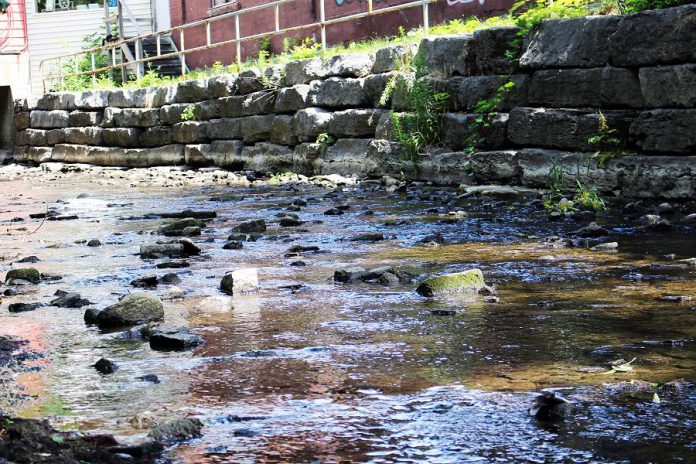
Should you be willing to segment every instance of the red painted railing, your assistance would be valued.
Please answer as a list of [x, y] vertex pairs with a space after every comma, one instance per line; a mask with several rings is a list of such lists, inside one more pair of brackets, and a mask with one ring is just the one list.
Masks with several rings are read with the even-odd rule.
[[27, 47], [27, 33], [26, 10], [25, 0], [9, 0], [6, 11], [0, 15], [0, 54], [17, 54], [23, 52]]

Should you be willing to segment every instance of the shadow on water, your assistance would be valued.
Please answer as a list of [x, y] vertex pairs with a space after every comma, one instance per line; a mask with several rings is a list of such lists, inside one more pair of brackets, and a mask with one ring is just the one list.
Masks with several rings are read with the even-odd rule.
[[[335, 190], [317, 186], [277, 187], [118, 188], [69, 177], [43, 184], [17, 180], [0, 183], [3, 272], [17, 266], [17, 259], [37, 255], [39, 271], [61, 274], [61, 281], [44, 283], [4, 302], [48, 302], [57, 289], [76, 291], [100, 308], [116, 301], [134, 278], [177, 272], [185, 298], [165, 301], [167, 322], [190, 327], [207, 342], [191, 352], [156, 353], [145, 344], [85, 326], [81, 310], [47, 307], [19, 315], [0, 310], [1, 332], [29, 339], [32, 348], [48, 352], [38, 369], [20, 375], [19, 382], [37, 398], [22, 414], [48, 418], [64, 428], [113, 433], [125, 441], [140, 441], [154, 422], [181, 415], [199, 416], [206, 424], [203, 438], [169, 449], [169, 457], [180, 462], [581, 462], [694, 462], [696, 395], [689, 387], [654, 404], [652, 392], [629, 392], [609, 386], [632, 380], [662, 383], [681, 378], [696, 381], [696, 302], [658, 301], [664, 295], [696, 296], [696, 268], [661, 258], [674, 252], [678, 259], [696, 256], [693, 228], [679, 225], [672, 234], [638, 232], [617, 215], [605, 221], [622, 225], [611, 236], [621, 244], [617, 253], [553, 247], [547, 237], [567, 234], [583, 225], [572, 221], [548, 222], [537, 205], [512, 200], [458, 199], [454, 190], [436, 189], [389, 193], [368, 185]], [[422, 276], [479, 267], [499, 292], [499, 303], [487, 303], [479, 298], [420, 298], [413, 283], [385, 287], [375, 284], [334, 285], [333, 270], [348, 265], [371, 267], [390, 265]], [[215, 210], [218, 215], [196, 240], [204, 252], [185, 269], [159, 269], [137, 255], [140, 245], [162, 238], [152, 234], [166, 220], [142, 218], [147, 213], [185, 210]], [[541, 427], [526, 414], [535, 390], [556, 388], [577, 405], [571, 421]], [[219, 279], [228, 269], [258, 267], [262, 287], [257, 295], [230, 297], [218, 292]], [[233, 225], [248, 219], [269, 219], [269, 232], [257, 242], [245, 242], [242, 250], [221, 249]], [[297, 214], [305, 223], [295, 228], [279, 227], [275, 217], [300, 197], [308, 202]], [[121, 365], [115, 373], [104, 377], [90, 366], [102, 355]], [[49, 208], [79, 220], [43, 222], [28, 216]], [[372, 243], [350, 241], [350, 236], [367, 232], [382, 232], [388, 240]], [[284, 257], [289, 247], [295, 245], [318, 246], [321, 252]], [[628, 373], [611, 372], [610, 362], [635, 359]], [[350, 204], [343, 216], [323, 215], [329, 207]], [[420, 242], [438, 233], [446, 244], [431, 246]], [[165, 299], [172, 287], [164, 285], [150, 291]], [[144, 374], [157, 374], [158, 385], [136, 379]], [[103, 243], [99, 248], [86, 247], [85, 241], [97, 238]], [[298, 259], [307, 263], [302, 268], [289, 265]], [[303, 285], [293, 292], [287, 285]]]

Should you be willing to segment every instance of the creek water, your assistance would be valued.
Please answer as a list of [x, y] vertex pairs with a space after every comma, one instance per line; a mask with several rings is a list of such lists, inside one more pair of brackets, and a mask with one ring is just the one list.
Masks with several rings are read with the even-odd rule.
[[[164, 458], [177, 462], [215, 463], [224, 462], [696, 462], [696, 394], [691, 388], [654, 402], [653, 394], [628, 394], [612, 385], [633, 380], [661, 383], [682, 378], [696, 382], [696, 302], [658, 301], [661, 295], [696, 296], [696, 268], [661, 258], [673, 252], [680, 259], [696, 256], [693, 226], [678, 225], [671, 233], [641, 232], [614, 213], [607, 216], [619, 252], [553, 247], [544, 239], [553, 235], [565, 236], [582, 225], [571, 221], [548, 222], [543, 208], [518, 199], [458, 198], [456, 190], [423, 186], [389, 193], [373, 184], [335, 188], [318, 185], [188, 186], [95, 182], [88, 174], [5, 179], [0, 185], [0, 218], [3, 234], [1, 271], [28, 266], [63, 277], [5, 298], [0, 309], [0, 333], [29, 340], [29, 348], [45, 354], [32, 369], [20, 374], [17, 381], [33, 399], [23, 406], [20, 415], [42, 418], [63, 429], [112, 434], [124, 442], [141, 442], [154, 422], [189, 415], [204, 421], [203, 438], [168, 448]], [[188, 352], [164, 352], [84, 324], [82, 310], [46, 306], [28, 313], [8, 314], [7, 305], [13, 302], [49, 302], [57, 289], [78, 292], [101, 309], [131, 290], [131, 279], [176, 271], [185, 297], [167, 300], [171, 285], [147, 291], [165, 299], [165, 322], [191, 327], [206, 343]], [[138, 257], [139, 245], [164, 238], [154, 233], [168, 220], [141, 218], [146, 214], [187, 210], [217, 212], [196, 242], [204, 251], [185, 269], [156, 269], [156, 262]], [[478, 267], [499, 293], [500, 302], [490, 303], [478, 298], [422, 298], [413, 291], [421, 277]], [[396, 267], [416, 274], [415, 282], [387, 287], [374, 283], [335, 284], [332, 272], [347, 265]], [[540, 424], [526, 414], [536, 391], [553, 388], [575, 403], [575, 413], [561, 424]], [[233, 297], [220, 293], [219, 280], [229, 270], [258, 267], [261, 288], [256, 295]], [[237, 250], [221, 249], [233, 226], [250, 219], [266, 219], [270, 225], [264, 237]], [[276, 215], [300, 198], [309, 202], [296, 213], [305, 223], [298, 227], [278, 227]], [[79, 219], [43, 222], [28, 216], [50, 208]], [[103, 355], [121, 367], [111, 375], [101, 375], [91, 365]], [[348, 237], [365, 232], [382, 232], [388, 239], [377, 243], [354, 242]], [[318, 246], [321, 252], [286, 258], [287, 248], [295, 245]], [[630, 372], [610, 373], [609, 362], [635, 359]], [[342, 216], [327, 216], [322, 213], [338, 204], [351, 206]], [[420, 241], [439, 232], [445, 244], [430, 247]], [[33, 265], [16, 264], [16, 260], [34, 255], [41, 260]], [[138, 376], [157, 374], [161, 383], [139, 381]], [[87, 247], [89, 239], [100, 239], [102, 247]], [[433, 315], [435, 310], [456, 311], [451, 316]], [[299, 259], [307, 266], [290, 266]]]

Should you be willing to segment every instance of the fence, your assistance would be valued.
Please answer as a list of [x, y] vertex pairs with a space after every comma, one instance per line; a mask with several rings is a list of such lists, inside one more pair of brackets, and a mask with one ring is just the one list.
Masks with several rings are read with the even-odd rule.
[[[296, 0], [275, 0], [268, 3], [231, 12], [185, 24], [168, 29], [108, 43], [103, 46], [89, 49], [48, 59], [42, 61], [40, 67], [44, 90], [51, 88], [50, 84], [59, 81], [59, 87], [63, 91], [65, 78], [73, 76], [91, 75], [92, 81], [96, 84], [97, 74], [133, 67], [138, 87], [143, 73], [142, 66], [153, 61], [180, 56], [181, 64], [181, 75], [184, 79], [187, 73], [186, 56], [191, 53], [232, 44], [236, 45], [236, 63], [242, 63], [242, 42], [314, 28], [320, 28], [322, 50], [326, 49], [326, 27], [332, 25], [410, 8], [421, 7], [423, 14], [423, 27], [427, 36], [429, 28], [429, 4], [440, 0], [415, 0], [401, 4], [378, 8], [373, 8], [373, 0], [367, 0], [367, 11], [330, 19], [326, 18], [326, 0], [320, 0], [320, 20], [302, 25], [284, 28], [280, 27], [280, 6]], [[248, 13], [267, 9], [274, 9], [275, 29], [271, 31], [242, 37], [240, 33], [241, 18]], [[211, 41], [211, 25], [217, 22], [234, 18], [235, 38], [216, 42]], [[185, 30], [204, 26], [206, 33], [206, 44], [186, 49], [184, 34]], [[162, 36], [179, 33], [179, 51], [167, 53], [161, 53]], [[153, 38], [156, 42], [156, 54], [144, 57], [143, 40]], [[132, 59], [116, 62], [117, 49], [129, 55], [129, 45], [133, 45], [136, 54]], [[109, 57], [110, 64], [100, 67], [96, 67], [96, 56], [104, 53]], [[81, 57], [89, 57], [91, 69], [80, 71], [78, 62]], [[75, 71], [66, 72], [63, 65], [72, 65]]]

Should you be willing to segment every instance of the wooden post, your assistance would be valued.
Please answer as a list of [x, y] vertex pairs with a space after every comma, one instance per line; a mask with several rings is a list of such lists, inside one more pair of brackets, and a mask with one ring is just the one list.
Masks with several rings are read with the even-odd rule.
[[92, 83], [95, 84], [96, 84], [96, 76], [95, 69], [96, 71], [95, 60], [95, 52], [92, 52], [91, 55], [91, 67], [92, 73], [91, 71], [92, 79]]
[[241, 55], [240, 26], [240, 21], [239, 14], [235, 14], [235, 22], [236, 44], [236, 59], [238, 67], [238, 71], [241, 71], [241, 61], [242, 53]]
[[321, 38], [322, 54], [326, 49], [326, 27], [325, 22], [326, 18], [325, 5], [325, 0], [320, 0], [320, 12], [321, 34]]
[[186, 63], [185, 50], [184, 33], [184, 29], [180, 29], [180, 44], [181, 48], [180, 52], [181, 66], [181, 73], [183, 79], [184, 77], [185, 80], [186, 74]]

